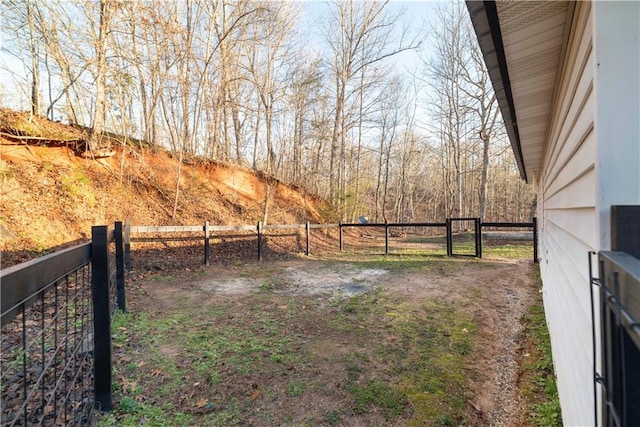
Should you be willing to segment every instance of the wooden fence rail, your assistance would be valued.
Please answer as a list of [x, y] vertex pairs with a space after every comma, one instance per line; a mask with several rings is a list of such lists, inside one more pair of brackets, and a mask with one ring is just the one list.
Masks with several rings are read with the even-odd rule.
[[305, 254], [310, 256], [310, 230], [314, 229], [337, 228], [340, 224], [311, 224], [308, 222], [304, 224], [286, 224], [264, 225], [260, 222], [256, 225], [210, 225], [208, 221], [202, 226], [134, 226], [130, 224], [130, 220], [126, 220], [124, 234], [125, 242], [124, 246], [125, 250], [125, 266], [130, 270], [130, 246], [131, 242], [136, 240], [131, 238], [131, 234], [172, 233], [203, 233], [204, 249], [204, 261], [205, 265], [209, 266], [211, 262], [211, 258], [210, 241], [212, 232], [249, 231], [256, 232], [257, 236], [258, 256], [259, 261], [263, 261], [263, 239], [265, 231], [272, 230], [298, 230], [302, 229], [306, 230], [306, 247]]
[[[303, 224], [269, 224], [265, 225], [260, 222], [255, 225], [210, 225], [207, 220], [203, 225], [189, 226], [132, 226], [127, 219], [124, 224], [124, 264], [128, 270], [130, 266], [130, 243], [137, 240], [131, 238], [131, 234], [160, 233], [202, 233], [202, 239], [204, 243], [204, 262], [207, 266], [211, 264], [211, 255], [210, 240], [214, 232], [244, 231], [255, 232], [257, 239], [257, 252], [259, 261], [263, 261], [263, 241], [266, 231], [273, 230], [305, 230], [306, 239], [305, 254], [310, 256], [311, 229], [339, 229], [339, 250], [343, 252], [343, 228], [384, 228], [385, 236], [385, 255], [389, 255], [389, 228], [417, 227], [422, 228], [444, 228], [446, 238], [447, 256], [454, 256], [453, 247], [453, 228], [452, 223], [458, 221], [474, 221], [475, 257], [482, 258], [482, 231], [483, 227], [502, 228], [531, 228], [533, 232], [533, 260], [537, 263], [537, 227], [536, 218], [530, 223], [519, 222], [507, 223], [489, 222], [483, 223], [480, 218], [448, 218], [441, 223], [436, 222], [394, 223], [389, 222], [381, 223], [347, 223], [313, 224], [307, 222]], [[145, 237], [143, 241], [149, 241]]]

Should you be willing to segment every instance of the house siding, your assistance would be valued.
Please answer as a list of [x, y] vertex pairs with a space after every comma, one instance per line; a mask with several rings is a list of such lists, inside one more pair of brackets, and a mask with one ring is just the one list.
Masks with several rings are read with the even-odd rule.
[[597, 142], [597, 159], [596, 168], [598, 176], [598, 182], [595, 190], [599, 217], [598, 224], [598, 250], [609, 250], [611, 246], [611, 219], [610, 214], [612, 205], [640, 205], [640, 22], [640, 2], [608, 1], [593, 2], [594, 30], [594, 47], [596, 67], [596, 73], [594, 86], [597, 105], [595, 126]]
[[564, 424], [568, 426], [593, 425], [593, 390], [591, 317], [587, 253], [597, 248], [598, 213], [595, 192], [598, 180], [596, 168], [597, 140], [594, 127], [596, 110], [594, 87], [595, 63], [593, 41], [592, 5], [587, 2], [576, 2], [563, 68], [557, 86], [554, 107], [548, 131], [544, 157], [538, 184], [538, 215], [540, 219], [540, 264], [543, 283], [543, 296], [551, 340]]

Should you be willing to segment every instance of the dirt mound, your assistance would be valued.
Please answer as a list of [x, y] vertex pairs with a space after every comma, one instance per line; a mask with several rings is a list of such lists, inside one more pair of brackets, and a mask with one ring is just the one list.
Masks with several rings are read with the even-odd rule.
[[30, 120], [27, 114], [0, 109], [0, 178], [1, 182], [0, 215], [0, 246], [3, 268], [54, 248], [90, 238], [91, 226], [129, 219], [136, 225], [187, 225], [200, 224], [207, 220], [212, 224], [252, 224], [264, 219], [265, 203], [268, 203], [268, 223], [283, 223], [324, 222], [321, 213], [327, 210], [324, 201], [272, 179], [266, 179], [251, 170], [235, 166], [192, 159], [182, 162], [170, 153], [139, 144], [113, 144], [115, 155], [97, 160], [79, 157], [76, 141], [83, 141], [87, 133], [74, 127], [35, 118]]

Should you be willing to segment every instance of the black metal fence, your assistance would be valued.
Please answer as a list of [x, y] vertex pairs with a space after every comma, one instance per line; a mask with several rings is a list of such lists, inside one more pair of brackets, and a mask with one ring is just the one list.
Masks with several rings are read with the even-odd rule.
[[[598, 255], [599, 279], [591, 279], [592, 285], [596, 286], [597, 308], [592, 304], [592, 314], [594, 319], [599, 318], [599, 327], [594, 328], [594, 349], [597, 348], [595, 336], [599, 334], [601, 369], [594, 363], [595, 382], [594, 399], [598, 401], [598, 384], [601, 388], [601, 403], [596, 405], [596, 420], [600, 411], [603, 426], [636, 426], [640, 424], [640, 343], [640, 260], [624, 252], [600, 252]], [[594, 361], [598, 360], [594, 351]]]
[[[602, 251], [597, 254], [597, 269], [593, 269], [592, 262], [596, 252], [589, 252], [589, 266], [592, 326], [592, 354], [594, 378], [593, 398], [594, 402], [594, 418], [597, 425], [617, 427], [640, 426], [640, 206], [624, 205], [613, 205], [611, 209], [611, 251]], [[594, 277], [597, 270], [598, 277]]]
[[124, 310], [124, 277], [122, 224], [116, 224], [115, 231], [104, 226], [92, 227], [92, 242], [70, 248], [24, 263], [0, 271], [2, 299], [1, 306], [1, 323], [2, 327], [0, 389], [1, 407], [0, 421], [2, 426], [51, 425], [83, 425], [89, 423], [92, 409], [111, 410], [111, 346], [110, 318], [116, 307]]

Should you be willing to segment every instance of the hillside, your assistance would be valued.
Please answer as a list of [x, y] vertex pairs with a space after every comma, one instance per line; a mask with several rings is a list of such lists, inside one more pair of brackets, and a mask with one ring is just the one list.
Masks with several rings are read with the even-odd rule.
[[[126, 144], [113, 135], [105, 136], [112, 138], [113, 156], [96, 159], [81, 156], [87, 130], [35, 118], [29, 121], [29, 114], [0, 109], [0, 173], [1, 183], [0, 214], [0, 247], [3, 267], [28, 259], [51, 248], [88, 239], [92, 225], [111, 224], [115, 221], [128, 219], [139, 225], [199, 224], [207, 220], [214, 224], [253, 224], [264, 218], [265, 198], [269, 194], [268, 223], [323, 222], [328, 206], [320, 199], [244, 168], [194, 159], [184, 160], [181, 166], [178, 159], [166, 151], [146, 146], [139, 141]], [[178, 199], [175, 203], [179, 175]]]

